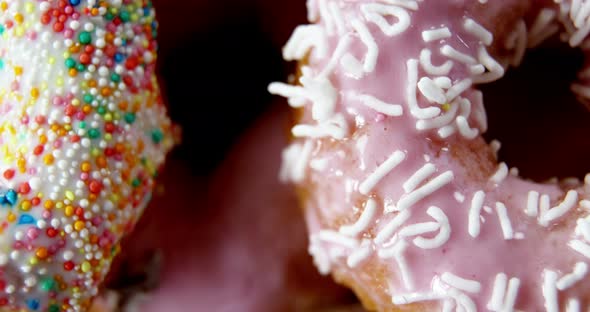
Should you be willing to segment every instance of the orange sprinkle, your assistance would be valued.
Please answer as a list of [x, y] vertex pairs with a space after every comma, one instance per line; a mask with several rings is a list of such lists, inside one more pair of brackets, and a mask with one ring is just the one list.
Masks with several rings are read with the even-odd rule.
[[74, 68], [70, 68], [68, 71], [69, 76], [71, 77], [75, 77], [77, 75], [78, 71]]
[[74, 213], [74, 207], [70, 205], [69, 205], [67, 206], [66, 206], [64, 210], [64, 214], [68, 217], [71, 217]]
[[97, 86], [97, 84], [96, 80], [92, 79], [88, 80], [88, 86], [92, 88]]
[[48, 256], [48, 250], [44, 247], [40, 247], [36, 250], [35, 255], [40, 259], [46, 259]]
[[84, 105], [82, 109], [82, 111], [86, 114], [90, 113], [92, 110], [92, 106], [90, 105]]
[[26, 160], [24, 158], [20, 157], [17, 161], [17, 167], [18, 167], [20, 172], [23, 173], [26, 171]]
[[91, 15], [96, 16], [100, 13], [99, 12], [98, 8], [92, 8], [91, 11]]
[[96, 159], [96, 163], [98, 167], [102, 169], [107, 167], [107, 161], [105, 157], [103, 156], [98, 156]]
[[44, 208], [48, 210], [52, 209], [54, 206], [54, 204], [52, 200], [46, 200], [44, 203]]
[[108, 87], [103, 87], [101, 90], [101, 95], [106, 97], [111, 95], [112, 94], [112, 90]]
[[75, 44], [71, 46], [70, 45], [69, 52], [73, 53], [77, 53], [80, 52], [80, 45], [81, 44], [77, 43]]
[[47, 139], [48, 140], [46, 135], [44, 134], [42, 134], [39, 138], [40, 144], [42, 144], [42, 145], [47, 143]]
[[113, 43], [114, 38], [115, 38], [114, 34], [113, 34], [109, 32], [105, 36], [105, 41], [109, 43]]
[[84, 161], [81, 165], [81, 170], [84, 172], [89, 172], [91, 169], [91, 165], [88, 161]]
[[127, 110], [128, 106], [129, 106], [128, 102], [124, 101], [123, 101], [121, 102], [120, 102], [118, 106], [119, 106], [120, 109], [124, 111]]

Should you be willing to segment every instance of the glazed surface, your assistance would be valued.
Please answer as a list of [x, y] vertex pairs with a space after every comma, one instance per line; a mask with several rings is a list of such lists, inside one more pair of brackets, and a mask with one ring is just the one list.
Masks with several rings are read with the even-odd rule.
[[96, 295], [115, 255], [122, 236], [131, 230], [151, 196], [157, 171], [172, 144], [171, 127], [160, 95], [155, 73], [157, 24], [151, 1], [119, 0], [100, 1], [90, 0], [7, 0], [0, 3], [0, 311], [82, 311], [88, 308], [92, 297]]
[[[589, 306], [590, 280], [587, 275], [590, 252], [590, 233], [588, 224], [590, 179], [540, 183], [518, 177], [518, 170], [496, 160], [499, 142], [486, 143], [480, 135], [488, 129], [483, 97], [476, 86], [502, 78], [508, 68], [520, 65], [526, 49], [534, 48], [549, 38], [556, 37], [585, 51], [588, 47], [590, 4], [583, 1], [403, 1], [307, 1], [311, 24], [298, 27], [283, 51], [286, 60], [304, 60], [300, 76], [294, 85], [275, 83], [269, 87], [270, 92], [287, 97], [291, 106], [301, 110], [301, 118], [292, 130], [294, 141], [284, 152], [282, 177], [299, 185], [310, 232], [310, 250], [320, 271], [352, 287], [368, 308], [382, 310], [426, 308], [447, 311], [585, 311]], [[583, 67], [572, 89], [583, 101], [589, 94], [586, 71]]]

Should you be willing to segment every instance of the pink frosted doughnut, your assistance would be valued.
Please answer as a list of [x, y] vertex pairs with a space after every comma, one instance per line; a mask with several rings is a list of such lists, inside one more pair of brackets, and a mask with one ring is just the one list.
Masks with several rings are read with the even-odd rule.
[[[300, 74], [292, 84], [272, 83], [268, 91], [288, 98], [289, 105], [300, 110], [300, 118], [292, 130], [293, 142], [284, 152], [282, 178], [298, 185], [310, 234], [310, 250], [320, 271], [353, 288], [368, 309], [383, 311], [401, 310], [484, 311], [586, 311], [590, 306], [590, 279], [588, 275], [590, 255], [590, 174], [583, 183], [578, 181], [539, 183], [524, 179], [496, 158], [497, 143], [487, 144], [481, 135], [488, 128], [483, 96], [476, 86], [502, 78], [508, 67], [519, 65], [527, 48], [535, 47], [550, 37], [557, 36], [574, 47], [588, 48], [587, 35], [590, 31], [590, 1], [460, 0], [358, 0], [310, 0], [308, 4], [310, 25], [299, 26], [284, 48], [284, 59], [301, 61]], [[581, 97], [589, 97], [590, 90], [583, 77], [571, 88]]]
[[157, 25], [151, 1], [135, 0], [8, 0], [0, 2], [0, 311], [85, 311], [96, 294], [118, 250], [121, 237], [131, 230], [150, 198], [158, 168], [172, 145], [171, 128], [159, 91], [155, 73]]

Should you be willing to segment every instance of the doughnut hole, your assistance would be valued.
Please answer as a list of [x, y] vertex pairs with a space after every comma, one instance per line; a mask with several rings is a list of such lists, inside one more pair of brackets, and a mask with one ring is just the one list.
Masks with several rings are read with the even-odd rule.
[[571, 48], [564, 43], [550, 42], [527, 52], [522, 64], [517, 68], [510, 68], [504, 78], [492, 83], [479, 86], [484, 95], [484, 100], [489, 122], [489, 130], [484, 136], [489, 143], [493, 138], [503, 143], [499, 153], [499, 160], [507, 163], [509, 167], [517, 167], [522, 177], [541, 182], [556, 177], [560, 179], [571, 177], [583, 178], [590, 170], [588, 158], [590, 154], [590, 141], [587, 136], [590, 132], [590, 110], [578, 101], [570, 89], [584, 63], [584, 56], [581, 50]]

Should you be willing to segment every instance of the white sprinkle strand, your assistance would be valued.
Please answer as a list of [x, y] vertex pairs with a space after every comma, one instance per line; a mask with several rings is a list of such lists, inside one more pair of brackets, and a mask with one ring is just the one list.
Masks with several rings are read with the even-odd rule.
[[539, 205], [539, 193], [535, 191], [529, 191], [527, 199], [526, 214], [531, 217], [537, 217], [538, 213]]
[[327, 45], [326, 47], [327, 39], [324, 30], [320, 25], [302, 25], [295, 28], [295, 29], [293, 34], [286, 44], [283, 49], [283, 58], [288, 61], [302, 60], [312, 48], [314, 53], [316, 53], [317, 57], [322, 58], [326, 56], [327, 52]]
[[388, 174], [393, 170], [405, 159], [406, 155], [404, 152], [398, 150], [393, 153], [388, 159], [376, 168], [374, 172], [361, 183], [359, 187], [359, 193], [366, 195]]
[[496, 205], [496, 209], [500, 223], [504, 239], [507, 240], [513, 239], [514, 235], [513, 229], [508, 215], [506, 206], [502, 203], [497, 201]]
[[420, 302], [430, 301], [434, 301], [444, 299], [444, 296], [440, 294], [430, 293], [407, 293], [409, 294], [397, 295], [392, 296], [392, 302], [397, 305], [403, 305], [415, 303]]
[[355, 250], [348, 256], [347, 261], [347, 265], [351, 268], [355, 268], [366, 260], [370, 257], [372, 253], [372, 249], [370, 243], [370, 241], [366, 240], [364, 240], [362, 244], [361, 242], [361, 247]]
[[460, 95], [472, 86], [473, 81], [470, 79], [463, 79], [457, 83], [447, 90], [446, 97], [447, 102], [451, 102]]
[[416, 129], [421, 131], [444, 127], [450, 124], [456, 117], [459, 107], [460, 106], [458, 102], [454, 102], [450, 104], [450, 109], [442, 115], [432, 119], [424, 120], [418, 120], [416, 123]]
[[528, 38], [526, 37], [528, 36], [527, 31], [525, 20], [521, 20], [516, 24], [516, 28], [513, 34], [514, 38], [514, 54], [510, 62], [512, 66], [518, 67], [522, 62], [523, 58], [526, 51]]
[[369, 199], [366, 203], [363, 211], [358, 220], [354, 224], [342, 226], [339, 231], [341, 233], [348, 236], [354, 237], [360, 234], [368, 229], [373, 221], [375, 217], [377, 210], [377, 202], [373, 199]]
[[581, 310], [581, 306], [580, 301], [576, 298], [570, 298], [567, 303], [566, 310], [566, 312], [580, 312]]
[[559, 312], [558, 295], [556, 286], [557, 278], [557, 273], [553, 271], [549, 270], [545, 270], [544, 275], [542, 287], [542, 293], [545, 300], [545, 308], [547, 312]]
[[492, 311], [499, 311], [502, 309], [507, 285], [507, 275], [503, 273], [500, 273], [496, 275], [495, 279], [491, 298], [487, 305], [487, 308]]
[[445, 61], [442, 65], [433, 65], [431, 60], [432, 54], [431, 50], [426, 48], [421, 51], [420, 56], [420, 64], [425, 71], [430, 75], [443, 76], [448, 75], [453, 67], [454, 63], [450, 60]]
[[423, 234], [437, 231], [440, 227], [439, 223], [435, 222], [425, 222], [423, 223], [418, 223], [406, 226], [400, 230], [399, 235], [402, 237], [406, 237], [415, 236]]
[[487, 83], [495, 81], [503, 77], [505, 72], [504, 67], [497, 62], [487, 51], [485, 47], [481, 46], [478, 51], [478, 60], [490, 71], [480, 76], [474, 77], [474, 81], [478, 83]]
[[574, 267], [573, 272], [564, 276], [558, 280], [556, 286], [558, 290], [562, 291], [569, 288], [579, 281], [583, 280], [588, 272], [588, 265], [583, 262], [577, 262]]
[[590, 259], [590, 247], [587, 243], [580, 240], [573, 240], [568, 243], [569, 247], [586, 257]]
[[484, 27], [472, 19], [468, 18], [467, 18], [464, 22], [463, 26], [466, 31], [470, 33], [476, 37], [483, 43], [487, 46], [491, 45], [493, 41], [493, 34]]
[[501, 312], [512, 312], [514, 311], [514, 307], [518, 295], [518, 291], [520, 286], [520, 279], [516, 278], [511, 278], [508, 284], [508, 288], [507, 292]]
[[393, 236], [396, 230], [400, 227], [410, 218], [411, 214], [409, 210], [405, 210], [398, 213], [388, 224], [384, 226], [374, 239], [374, 244], [383, 244]]
[[367, 52], [364, 59], [363, 65], [363, 69], [365, 73], [372, 73], [375, 69], [379, 52], [379, 48], [375, 40], [367, 28], [366, 25], [359, 20], [353, 20], [351, 23], [352, 28], [357, 32], [361, 40], [367, 47]]
[[378, 251], [378, 256], [382, 259], [394, 258], [398, 265], [404, 286], [408, 290], [413, 290], [413, 279], [410, 270], [403, 254], [409, 245], [403, 240], [400, 240], [391, 247], [387, 249], [382, 249]]
[[422, 31], [421, 35], [424, 42], [428, 43], [429, 42], [436, 41], [448, 38], [450, 38], [452, 35], [450, 31], [447, 27], [443, 27], [441, 28], [433, 29]]
[[425, 180], [430, 176], [436, 172], [436, 168], [432, 163], [428, 163], [419, 169], [403, 184], [403, 188], [406, 193], [408, 193], [414, 190]]
[[479, 293], [481, 290], [481, 284], [475, 280], [471, 280], [463, 278], [448, 272], [444, 272], [441, 276], [442, 281], [443, 281], [449, 285], [458, 289], [461, 290], [472, 293]]
[[498, 168], [494, 174], [490, 177], [490, 181], [496, 184], [499, 184], [504, 181], [504, 180], [508, 175], [508, 166], [503, 162], [499, 164]]
[[337, 232], [330, 230], [321, 230], [318, 235], [318, 238], [322, 241], [326, 242], [331, 243], [352, 249], [358, 247], [358, 242], [356, 239], [345, 236]]
[[453, 180], [454, 176], [452, 171], [447, 171], [434, 178], [424, 185], [417, 189], [405, 195], [401, 198], [396, 206], [398, 210], [402, 211], [409, 208], [421, 200], [425, 198], [438, 190], [448, 184]]
[[446, 45], [441, 48], [441, 53], [446, 56], [459, 62], [463, 63], [467, 65], [476, 65], [477, 63], [476, 59], [469, 55], [464, 53], [460, 52], [454, 48], [449, 45]]
[[456, 120], [456, 123], [458, 128], [461, 135], [467, 139], [471, 140], [476, 138], [479, 134], [479, 130], [474, 128], [471, 128], [467, 120], [464, 116], [458, 116]]
[[451, 227], [448, 218], [445, 214], [439, 207], [432, 206], [427, 210], [427, 214], [434, 218], [440, 226], [440, 231], [434, 238], [430, 239], [424, 238], [419, 236], [414, 239], [413, 242], [417, 247], [424, 249], [433, 249], [438, 248], [445, 244], [449, 239], [451, 235]]
[[362, 94], [351, 93], [351, 97], [357, 100], [366, 106], [376, 111], [385, 115], [397, 117], [403, 115], [403, 106], [396, 104], [392, 104], [384, 102], [370, 95]]
[[[406, 10], [400, 7], [392, 5], [386, 5], [375, 3], [361, 5], [361, 10], [368, 21], [377, 25], [385, 35], [390, 37], [398, 35], [406, 31], [409, 27], [411, 23], [410, 16]], [[387, 19], [388, 16], [393, 16], [398, 20], [394, 23], [390, 24]]]
[[575, 230], [577, 235], [582, 235], [585, 241], [590, 242], [590, 221], [584, 218], [579, 218], [577, 221], [576, 229]]
[[559, 27], [552, 23], [556, 16], [556, 13], [554, 9], [543, 8], [533, 23], [533, 24], [529, 32], [527, 48], [532, 48], [540, 44], [546, 39], [554, 34], [559, 31]]
[[469, 211], [468, 224], [468, 231], [470, 235], [475, 238], [479, 236], [481, 224], [480, 223], [481, 210], [482, 210], [485, 198], [485, 194], [483, 190], [479, 190], [474, 194], [471, 202], [471, 206]]
[[440, 104], [444, 104], [447, 100], [444, 92], [441, 87], [437, 86], [433, 80], [427, 77], [424, 77], [419, 80], [417, 87], [422, 94], [428, 101]]
[[539, 221], [540, 224], [545, 227], [549, 225], [549, 223], [565, 215], [565, 214], [576, 206], [578, 199], [578, 193], [574, 190], [570, 190], [566, 195], [563, 201], [557, 206], [550, 209], [545, 213], [542, 214]]
[[407, 67], [408, 75], [407, 79], [408, 83], [406, 93], [407, 91], [407, 103], [410, 109], [410, 113], [415, 117], [419, 119], [427, 119], [432, 118], [440, 114], [441, 110], [436, 107], [421, 108], [418, 106], [417, 97], [416, 91], [418, 82], [418, 61], [414, 59], [409, 59], [407, 62]]

